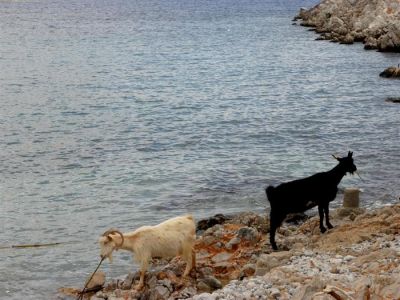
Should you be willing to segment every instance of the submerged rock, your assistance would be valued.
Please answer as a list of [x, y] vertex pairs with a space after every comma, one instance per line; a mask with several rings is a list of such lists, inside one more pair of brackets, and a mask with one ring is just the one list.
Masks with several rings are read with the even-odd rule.
[[400, 103], [400, 97], [389, 97], [385, 100], [388, 102], [396, 103]]

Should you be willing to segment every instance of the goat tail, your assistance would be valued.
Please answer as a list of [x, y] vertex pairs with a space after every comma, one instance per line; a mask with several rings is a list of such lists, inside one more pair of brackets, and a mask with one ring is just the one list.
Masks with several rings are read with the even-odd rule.
[[266, 189], [266, 193], [268, 201], [272, 204], [272, 203], [274, 200], [274, 192], [275, 188], [272, 186], [268, 186]]

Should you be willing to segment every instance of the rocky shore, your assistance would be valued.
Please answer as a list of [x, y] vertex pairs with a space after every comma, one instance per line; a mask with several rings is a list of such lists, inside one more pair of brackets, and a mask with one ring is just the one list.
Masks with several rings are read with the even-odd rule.
[[321, 3], [310, 9], [301, 9], [295, 20], [301, 20], [301, 26], [313, 27], [315, 31], [321, 35], [319, 39], [323, 39], [350, 45], [354, 42], [364, 42], [364, 49], [376, 49], [380, 51], [400, 52], [400, 2], [396, 0], [323, 0]]
[[[400, 299], [400, 203], [372, 211], [356, 208], [341, 208], [331, 213], [332, 222], [336, 227], [324, 234], [319, 233], [318, 217], [307, 218], [306, 216], [292, 218], [289, 223], [284, 223], [277, 235], [277, 242], [281, 250], [274, 253], [266, 240], [269, 228], [267, 215], [259, 215], [250, 212], [231, 216], [218, 215], [198, 223], [198, 237], [196, 245], [197, 268], [186, 281], [181, 279], [185, 264], [178, 258], [165, 262], [154, 261], [152, 270], [147, 273], [145, 288], [139, 292], [131, 289], [138, 278], [138, 273], [132, 273], [123, 278], [105, 281], [102, 275], [98, 292], [86, 295], [86, 299], [98, 300], [103, 299], [115, 300], [130, 299], [192, 299], [196, 300], [215, 299], [361, 299]], [[71, 296], [60, 295], [59, 299], [71, 299], [78, 291], [73, 289], [62, 289], [62, 292]]]

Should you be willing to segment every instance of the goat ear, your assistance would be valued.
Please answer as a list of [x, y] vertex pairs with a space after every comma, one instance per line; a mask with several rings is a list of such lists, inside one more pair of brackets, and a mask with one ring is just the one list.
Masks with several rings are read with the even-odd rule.
[[109, 242], [113, 240], [112, 239], [110, 235], [107, 235], [107, 238]]
[[353, 152], [349, 151], [348, 153], [348, 157], [351, 158], [352, 158]]

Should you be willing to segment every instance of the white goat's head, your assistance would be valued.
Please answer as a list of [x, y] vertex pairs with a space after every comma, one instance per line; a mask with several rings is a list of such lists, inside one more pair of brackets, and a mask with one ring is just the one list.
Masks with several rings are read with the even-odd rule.
[[[109, 257], [110, 262], [112, 262], [112, 252], [122, 246], [124, 242], [124, 238], [122, 233], [118, 230], [114, 229], [110, 229], [103, 233], [101, 237], [99, 239], [100, 251], [100, 255], [101, 259]], [[116, 243], [115, 237], [111, 236], [114, 234], [117, 234], [121, 236], [121, 240], [120, 243]]]

